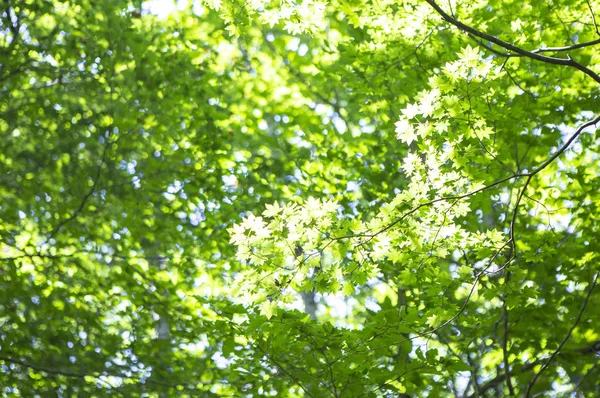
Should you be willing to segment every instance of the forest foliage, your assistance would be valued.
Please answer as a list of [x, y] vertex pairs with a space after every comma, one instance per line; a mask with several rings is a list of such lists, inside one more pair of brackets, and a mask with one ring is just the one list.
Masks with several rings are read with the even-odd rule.
[[139, 1], [135, 0], [5, 0], [0, 17], [0, 396], [251, 397], [395, 397], [600, 396], [600, 295], [598, 291], [600, 218], [600, 88], [600, 0], [296, 0]]

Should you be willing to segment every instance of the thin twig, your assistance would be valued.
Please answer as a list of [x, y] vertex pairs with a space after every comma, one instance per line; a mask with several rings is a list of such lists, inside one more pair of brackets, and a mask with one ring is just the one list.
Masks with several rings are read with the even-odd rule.
[[[57, 375], [74, 378], [81, 378], [90, 377], [97, 378], [105, 376], [111, 376], [126, 379], [139, 381], [143, 379], [144, 383], [153, 384], [169, 387], [183, 387], [189, 389], [197, 389], [196, 386], [200, 384], [203, 385], [210, 385], [213, 383], [207, 382], [197, 381], [181, 383], [169, 383], [155, 380], [141, 376], [129, 376], [121, 373], [104, 371], [98, 372], [78, 372], [60, 369], [49, 368], [26, 361], [14, 358], [4, 356], [0, 356], [0, 361], [3, 361], [48, 374]], [[224, 382], [220, 380], [219, 383]]]
[[579, 381], [574, 387], [572, 391], [572, 393], [576, 393], [584, 381], [597, 367], [600, 362], [600, 358], [598, 358], [594, 364], [582, 377]]
[[[481, 386], [481, 393], [485, 393], [486, 391], [491, 389], [495, 387], [504, 381], [506, 375], [500, 374], [498, 375]], [[539, 365], [539, 361], [537, 361], [524, 365], [519, 371], [519, 373], [523, 373], [531, 370], [535, 368], [535, 366]], [[476, 398], [475, 393], [466, 397], [467, 398]]]
[[536, 374], [528, 385], [525, 396], [527, 398], [531, 395], [531, 390], [535, 384], [542, 373], [547, 369], [550, 364], [556, 357], [569, 339], [573, 331], [577, 326], [581, 319], [590, 297], [596, 285], [599, 273], [596, 273], [586, 296], [578, 314], [573, 324], [569, 330], [567, 334], [556, 349]]
[[515, 393], [514, 388], [512, 384], [510, 372], [510, 367], [508, 355], [508, 335], [509, 331], [508, 324], [508, 311], [505, 298], [503, 297], [502, 313], [503, 321], [503, 331], [504, 329], [503, 338], [503, 343], [502, 347], [503, 351], [504, 373], [506, 381], [507, 386], [509, 390], [509, 394], [514, 397]]
[[[532, 172], [523, 174], [516, 174], [506, 177], [488, 185], [468, 193], [451, 197], [443, 197], [418, 205], [378, 231], [368, 234], [357, 234], [331, 238], [328, 243], [319, 249], [319, 252], [323, 252], [328, 246], [339, 240], [361, 237], [367, 237], [370, 241], [383, 232], [388, 230], [399, 223], [407, 217], [422, 208], [444, 200], [465, 198], [516, 178], [527, 177], [526, 183], [521, 189], [513, 212], [513, 216], [511, 221], [510, 236], [509, 240], [501, 246], [490, 259], [489, 264], [480, 271], [476, 275], [471, 288], [466, 298], [456, 313], [439, 326], [427, 331], [417, 334], [412, 337], [376, 348], [374, 349], [384, 348], [430, 335], [452, 323], [455, 320], [464, 312], [480, 281], [506, 246], [511, 245], [511, 249], [507, 260], [498, 272], [508, 267], [516, 257], [516, 246], [514, 241], [515, 237], [514, 233], [517, 215], [520, 202], [531, 179], [551, 164], [557, 158], [568, 149], [575, 140], [586, 128], [594, 125], [600, 121], [600, 116], [597, 117], [581, 125], [569, 139], [552, 155]], [[359, 352], [356, 348], [332, 361], [337, 362], [350, 353]], [[368, 342], [364, 342], [361, 346]]]
[[591, 4], [589, 0], [586, 0], [586, 2], [591, 14], [593, 23], [596, 32], [600, 37], [600, 31], [597, 24], [594, 12], [592, 8]]
[[97, 168], [96, 173], [93, 180], [92, 186], [86, 194], [82, 199], [77, 209], [67, 218], [58, 223], [54, 229], [48, 235], [49, 239], [51, 239], [67, 224], [76, 218], [83, 210], [86, 204], [89, 199], [96, 191], [97, 185], [100, 179], [102, 169], [104, 165], [106, 160], [106, 156], [109, 146], [112, 144], [109, 137], [105, 137], [106, 141], [101, 157], [100, 163]]

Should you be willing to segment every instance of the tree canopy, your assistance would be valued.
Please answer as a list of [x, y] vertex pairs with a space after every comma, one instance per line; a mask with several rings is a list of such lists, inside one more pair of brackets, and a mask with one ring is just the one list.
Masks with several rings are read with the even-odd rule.
[[395, 397], [600, 396], [600, 264], [600, 137], [600, 1], [596, 0], [226, 0], [188, 1], [152, 0], [6, 0], [0, 8], [0, 392], [1, 396], [156, 397]]

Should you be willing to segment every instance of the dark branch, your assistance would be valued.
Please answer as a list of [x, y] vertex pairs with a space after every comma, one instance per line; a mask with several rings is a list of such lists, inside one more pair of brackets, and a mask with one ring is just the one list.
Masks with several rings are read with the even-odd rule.
[[[496, 273], [507, 267], [516, 257], [514, 238], [514, 232], [519, 204], [529, 183], [533, 177], [549, 166], [552, 162], [567, 150], [570, 146], [586, 128], [594, 125], [600, 121], [600, 116], [597, 117], [579, 126], [573, 135], [551, 156], [533, 171], [529, 173], [514, 174], [496, 181], [491, 184], [465, 194], [449, 197], [438, 198], [419, 205], [408, 211], [392, 222], [378, 231], [368, 234], [362, 234], [346, 235], [339, 237], [331, 238], [328, 243], [319, 249], [316, 253], [321, 252], [330, 245], [339, 240], [365, 237], [368, 241], [373, 239], [380, 234], [390, 229], [420, 209], [442, 201], [463, 199], [489, 189], [516, 178], [527, 177], [526, 182], [520, 192], [512, 215], [510, 238], [502, 247], [500, 247], [490, 259], [488, 265], [475, 275], [475, 279], [471, 288], [466, 298], [456, 313], [437, 327], [428, 331], [416, 334], [412, 337], [376, 348], [377, 349], [384, 348], [430, 335], [452, 323], [456, 319], [464, 312], [472, 296], [482, 277], [493, 264], [496, 259], [502, 252], [506, 246], [511, 245], [511, 253], [507, 256], [508, 260], [504, 264]], [[358, 347], [342, 355], [332, 362], [336, 362], [350, 353], [354, 353], [359, 352]], [[301, 262], [301, 264], [315, 254], [315, 252], [306, 256]], [[367, 243], [363, 241], [358, 246]], [[506, 375], [502, 375], [503, 381]]]
[[590, 374], [594, 372], [600, 362], [600, 358], [598, 358], [592, 367], [583, 375], [579, 381], [574, 387], [571, 393], [575, 393], [580, 387]]
[[565, 144], [543, 163], [535, 170], [531, 174], [532, 176], [540, 172], [544, 169], [563, 153], [578, 137], [587, 127], [593, 126], [600, 122], [600, 116], [597, 117], [585, 123], [578, 128]]
[[531, 390], [540, 376], [548, 367], [551, 363], [556, 357], [569, 339], [573, 331], [577, 326], [580, 321], [584, 311], [586, 307], [590, 297], [596, 285], [599, 274], [600, 273], [596, 273], [586, 296], [579, 312], [573, 324], [564, 338], [556, 349], [536, 374], [528, 385], [525, 396], [528, 397], [530, 396]]
[[[505, 374], [500, 374], [488, 381], [481, 386], [481, 393], [484, 393], [493, 388], [504, 382], [505, 378]], [[524, 365], [519, 371], [519, 373], [524, 373], [533, 369], [541, 362], [537, 361]], [[478, 395], [473, 394], [466, 397], [468, 398], [474, 398]]]
[[201, 382], [169, 383], [142, 377], [143, 376], [129, 376], [120, 373], [103, 371], [99, 372], [78, 372], [60, 369], [53, 369], [25, 361], [13, 358], [2, 356], [0, 356], [0, 361], [3, 361], [48, 374], [57, 375], [73, 378], [79, 378], [92, 377], [97, 378], [105, 376], [109, 376], [133, 380], [143, 381], [144, 383], [176, 388], [177, 387], [183, 387], [189, 389], [196, 389], [197, 384], [208, 385], [212, 383]]
[[587, 5], [589, 9], [592, 19], [592, 21], [596, 32], [600, 37], [600, 31], [597, 24], [594, 12], [592, 8], [591, 4], [589, 0], [586, 0]]
[[[473, 28], [459, 21], [448, 14], [433, 0], [426, 0], [442, 17], [445, 20], [465, 32], [484, 40], [488, 41], [497, 45], [516, 54], [549, 64], [560, 65], [572, 67], [584, 73], [600, 84], [600, 76], [590, 69], [575, 61], [567, 54], [567, 58], [561, 58], [551, 57], [540, 54], [541, 50], [537, 50], [537, 52], [528, 51], [490, 35]], [[502, 54], [494, 50], [495, 54]], [[489, 46], [485, 47], [491, 50]]]
[[83, 198], [78, 207], [69, 217], [58, 223], [56, 227], [51, 231], [49, 235], [49, 239], [53, 238], [65, 225], [75, 219], [83, 210], [85, 205], [89, 199], [94, 193], [100, 178], [102, 169], [105, 163], [108, 149], [111, 143], [107, 136], [106, 141], [101, 157], [100, 163], [97, 168], [95, 176], [93, 180], [92, 186]]
[[[559, 47], [543, 47], [529, 51], [534, 54], [537, 54], [545, 52], [558, 52], [569, 51], [577, 49], [595, 45], [600, 43], [600, 38], [595, 40], [569, 46]], [[500, 56], [509, 58], [512, 57], [527, 57], [528, 55], [517, 53], [507, 53], [501, 52], [486, 44], [480, 40], [476, 38], [473, 39], [479, 44], [492, 52]]]
[[509, 390], [509, 394], [514, 397], [515, 393], [514, 388], [511, 381], [510, 366], [508, 356], [508, 335], [509, 331], [508, 322], [508, 311], [504, 297], [502, 309], [503, 313], [503, 331], [504, 329], [502, 345], [503, 353], [504, 371], [506, 383]]

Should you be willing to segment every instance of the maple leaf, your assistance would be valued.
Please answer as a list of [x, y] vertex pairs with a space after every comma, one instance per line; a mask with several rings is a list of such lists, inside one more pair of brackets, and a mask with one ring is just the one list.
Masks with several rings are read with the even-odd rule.
[[265, 316], [268, 320], [269, 319], [273, 316], [277, 309], [277, 302], [273, 300], [265, 300], [264, 302], [260, 304], [259, 308], [260, 314]]
[[279, 214], [282, 210], [283, 209], [279, 206], [278, 202], [274, 202], [271, 206], [271, 204], [266, 204], [265, 209], [262, 214], [263, 216], [268, 217], [273, 217]]
[[402, 141], [409, 145], [418, 138], [416, 134], [415, 135], [415, 130], [412, 124], [406, 119], [402, 119], [395, 123], [396, 129], [397, 138]]
[[404, 159], [402, 167], [403, 170], [407, 176], [412, 176], [417, 168], [421, 166], [421, 162], [420, 158], [417, 154], [413, 153], [409, 153]]
[[411, 119], [418, 115], [422, 113], [419, 105], [417, 104], [409, 104], [402, 110], [402, 114], [408, 119]]
[[480, 59], [480, 57], [479, 52], [477, 48], [474, 48], [469, 45], [467, 47], [463, 48], [459, 55], [459, 58], [465, 63], [472, 66], [478, 63]]

